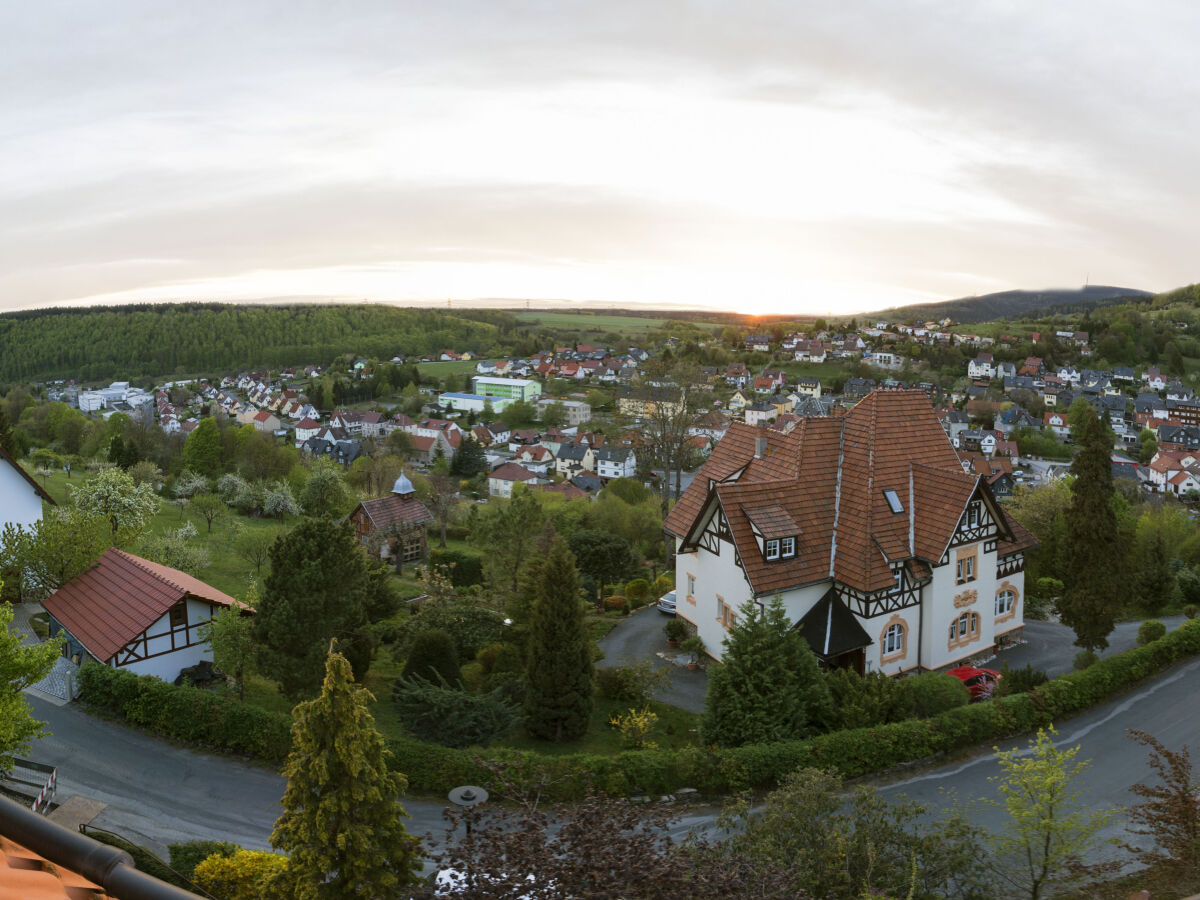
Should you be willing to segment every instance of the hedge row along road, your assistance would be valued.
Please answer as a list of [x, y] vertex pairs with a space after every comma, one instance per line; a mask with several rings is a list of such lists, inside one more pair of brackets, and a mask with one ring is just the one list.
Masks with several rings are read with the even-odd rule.
[[[232, 840], [249, 847], [266, 847], [283, 791], [283, 778], [269, 769], [174, 746], [150, 735], [93, 717], [74, 706], [56, 707], [30, 696], [35, 715], [46, 722], [54, 734], [35, 743], [31, 757], [59, 767], [59, 799], [78, 793], [109, 804], [93, 824], [128, 835], [131, 839], [162, 852], [170, 841], [202, 838]], [[1200, 717], [1179, 715], [1194, 702], [1193, 682], [1200, 676], [1200, 660], [1191, 658], [1080, 715], [1059, 719], [1060, 741], [1083, 744], [1083, 755], [1095, 761], [1088, 779], [1096, 806], [1129, 803], [1128, 787], [1148, 777], [1143, 750], [1125, 738], [1126, 728], [1139, 728], [1155, 735], [1169, 747], [1200, 746]], [[996, 772], [988, 749], [993, 742], [1005, 748], [1024, 744], [1024, 739], [984, 742], [974, 757], [930, 768], [891, 785], [888, 789], [934, 805], [941, 805], [940, 788], [953, 786], [963, 799], [989, 793], [988, 777]], [[405, 805], [413, 817], [410, 830], [418, 834], [442, 832], [441, 804], [405, 799]], [[712, 810], [698, 810], [682, 822], [679, 830], [712, 825]], [[995, 826], [995, 813], [983, 809], [978, 818], [981, 824]], [[1187, 631], [1200, 630], [1200, 619]]]

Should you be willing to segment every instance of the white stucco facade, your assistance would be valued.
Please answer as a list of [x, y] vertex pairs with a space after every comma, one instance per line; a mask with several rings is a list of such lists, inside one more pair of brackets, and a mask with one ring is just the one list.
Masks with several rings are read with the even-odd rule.
[[19, 525], [27, 530], [41, 520], [43, 499], [23, 476], [7, 463], [6, 459], [0, 462], [0, 530], [7, 524]]
[[[906, 583], [895, 595], [867, 599], [867, 615], [861, 615], [854, 601], [846, 601], [872, 642], [865, 650], [864, 669], [894, 675], [910, 671], [944, 669], [984, 654], [994, 646], [998, 638], [1023, 626], [1024, 578], [1022, 553], [1000, 561], [997, 552], [997, 527], [985, 503], [976, 500], [977, 513], [965, 512], [958, 534], [926, 582], [917, 587]], [[743, 604], [755, 599], [742, 567], [736, 563], [733, 543], [720, 539], [718, 554], [702, 548], [675, 556], [677, 615], [694, 625], [710, 656], [719, 660], [727, 633]], [[816, 605], [832, 586], [841, 594], [844, 589], [831, 579], [779, 594], [790, 621], [797, 622]], [[1011, 594], [998, 612], [997, 597], [1003, 594]], [[979, 535], [977, 540], [964, 540], [967, 535]], [[758, 597], [757, 601], [766, 603], [771, 597]], [[900, 626], [889, 636], [891, 627]]]

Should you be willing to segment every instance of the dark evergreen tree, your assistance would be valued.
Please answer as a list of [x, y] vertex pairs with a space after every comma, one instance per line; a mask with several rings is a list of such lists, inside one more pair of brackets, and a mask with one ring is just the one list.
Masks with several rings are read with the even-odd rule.
[[368, 625], [393, 613], [397, 602], [384, 568], [370, 564], [358, 545], [350, 525], [326, 519], [305, 519], [290, 532], [277, 540], [270, 550], [271, 573], [267, 576], [255, 619], [255, 633], [261, 647], [259, 666], [263, 674], [276, 679], [285, 695], [294, 698], [313, 695], [320, 684], [330, 639], [337, 637], [359, 680], [366, 674], [377, 640]]
[[832, 701], [829, 687], [807, 642], [798, 630], [792, 628], [778, 595], [764, 609], [751, 600], [742, 607], [724, 643], [723, 664], [711, 669], [701, 730], [704, 742], [727, 746], [806, 738], [832, 717]]
[[486, 458], [482, 447], [473, 435], [467, 434], [463, 438], [451, 464], [450, 469], [451, 474], [465, 478], [470, 478], [486, 470], [487, 466]]
[[410, 652], [401, 676], [401, 680], [407, 680], [414, 676], [418, 676], [436, 684], [439, 677], [448, 685], [456, 686], [461, 683], [460, 665], [454, 642], [449, 633], [441, 629], [420, 631], [414, 638]]
[[1166, 546], [1159, 531], [1154, 530], [1147, 538], [1138, 555], [1137, 575], [1138, 601], [1141, 611], [1149, 615], [1157, 615], [1171, 598], [1175, 585], [1175, 576], [1170, 567]]
[[387, 749], [367, 705], [370, 694], [354, 684], [350, 665], [341, 654], [329, 652], [321, 695], [294, 708], [293, 749], [282, 772], [289, 780], [282, 803], [284, 810], [271, 835], [272, 845], [290, 854], [283, 877], [286, 896], [313, 900], [401, 896], [402, 886], [415, 883], [421, 867], [418, 840], [408, 834], [402, 820], [407, 817], [398, 797], [407, 787], [405, 776], [389, 769]]
[[623, 583], [636, 570], [637, 562], [633, 555], [628, 541], [618, 535], [600, 529], [584, 529], [571, 534], [569, 548], [577, 562], [580, 571], [594, 579], [600, 591], [605, 584]]
[[532, 618], [527, 647], [525, 704], [525, 728], [534, 737], [554, 741], [576, 739], [586, 732], [593, 707], [594, 675], [589, 642], [585, 629], [579, 577], [574, 560], [564, 540], [557, 536], [552, 542], [548, 553], [533, 575], [534, 599]]
[[113, 437], [109, 444], [107, 456], [108, 462], [120, 465], [123, 458], [126, 454], [124, 440], [118, 435]]
[[1113, 506], [1114, 491], [1111, 468], [1111, 445], [1106, 441], [1107, 431], [1090, 406], [1081, 431], [1081, 447], [1072, 464], [1071, 502], [1065, 514], [1067, 528], [1064, 539], [1066, 589], [1059, 603], [1060, 619], [1075, 631], [1077, 646], [1093, 652], [1108, 647], [1107, 638], [1121, 609], [1122, 578], [1124, 551]]

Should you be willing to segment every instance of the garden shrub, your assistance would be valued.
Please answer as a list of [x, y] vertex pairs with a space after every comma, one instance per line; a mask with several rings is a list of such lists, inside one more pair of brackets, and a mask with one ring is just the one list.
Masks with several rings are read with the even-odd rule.
[[967, 705], [970, 701], [970, 693], [966, 686], [958, 679], [942, 673], [932, 672], [925, 672], [920, 674], [903, 678], [898, 681], [899, 695], [899, 704], [908, 716], [927, 718], [938, 715], [952, 708]]
[[506, 629], [503, 614], [484, 607], [473, 601], [444, 603], [427, 603], [414, 615], [400, 623], [391, 636], [394, 641], [395, 654], [402, 658], [408, 656], [417, 634], [430, 630], [444, 630], [453, 639], [458, 659], [467, 660], [474, 658], [482, 648], [504, 641]]
[[1161, 638], [1166, 634], [1166, 626], [1160, 620], [1150, 619], [1143, 622], [1139, 627], [1136, 639], [1138, 646], [1143, 646]]
[[506, 702], [500, 690], [482, 694], [473, 694], [457, 689], [440, 676], [436, 682], [416, 675], [396, 680], [392, 695], [398, 715], [405, 728], [417, 738], [450, 747], [486, 746], [497, 737], [511, 730], [520, 719], [517, 709]]
[[659, 667], [648, 659], [622, 666], [597, 668], [595, 671], [597, 691], [602, 698], [645, 707], [652, 698], [656, 690], [669, 684], [671, 679], [668, 670]]
[[861, 675], [853, 669], [841, 668], [829, 673], [827, 680], [833, 701], [833, 719], [830, 724], [830, 730], [862, 728], [904, 719], [904, 697], [900, 681], [877, 672]]
[[230, 856], [213, 855], [199, 863], [195, 868], [194, 879], [197, 884], [207, 891], [226, 900], [259, 900], [264, 897], [278, 896], [273, 883], [287, 868], [287, 856], [264, 851], [255, 851], [241, 849]]
[[1095, 652], [1088, 650], [1082, 650], [1075, 655], [1073, 664], [1073, 668], [1078, 671], [1086, 669], [1092, 666], [1097, 662], [1098, 657]]
[[90, 662], [82, 667], [79, 674], [80, 696], [82, 700], [170, 738], [278, 762], [286, 758], [291, 746], [291, 717], [285, 714], [270, 712], [234, 699], [187, 685], [175, 686], [152, 676], [142, 676]]
[[613, 595], [604, 597], [603, 604], [605, 611], [618, 611], [624, 613], [628, 612], [626, 597], [619, 595]]
[[1004, 696], [1026, 693], [1047, 681], [1048, 677], [1043, 670], [1034, 669], [1031, 664], [1016, 670], [1012, 670], [1005, 661], [1000, 668], [1001, 678], [995, 695]]
[[189, 879], [194, 879], [194, 871], [197, 865], [209, 857], [214, 855], [228, 857], [243, 849], [236, 843], [206, 840], [196, 840], [168, 845], [170, 865], [175, 871]]
[[483, 582], [483, 556], [465, 551], [446, 549], [432, 549], [429, 555], [430, 567], [442, 569], [454, 587], [469, 587]]
[[461, 674], [459, 668], [459, 658], [452, 636], [444, 629], [433, 629], [419, 632], [415, 637], [399, 681], [407, 681], [415, 677], [436, 681], [440, 679], [453, 686], [461, 684]]

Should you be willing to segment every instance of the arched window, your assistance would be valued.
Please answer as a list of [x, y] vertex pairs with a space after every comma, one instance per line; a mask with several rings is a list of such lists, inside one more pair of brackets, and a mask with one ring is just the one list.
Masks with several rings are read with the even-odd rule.
[[904, 626], [900, 623], [894, 623], [886, 629], [883, 639], [883, 644], [882, 653], [885, 655], [902, 652], [904, 645]]
[[997, 617], [1007, 615], [1011, 613], [1015, 605], [1016, 599], [1015, 593], [1012, 590], [1006, 589], [997, 593], [995, 600], [995, 614]]
[[978, 630], [978, 617], [976, 613], [970, 612], [964, 612], [956, 621], [951, 623], [949, 631], [949, 637], [951, 641], [960, 640], [968, 636], [977, 634]]

